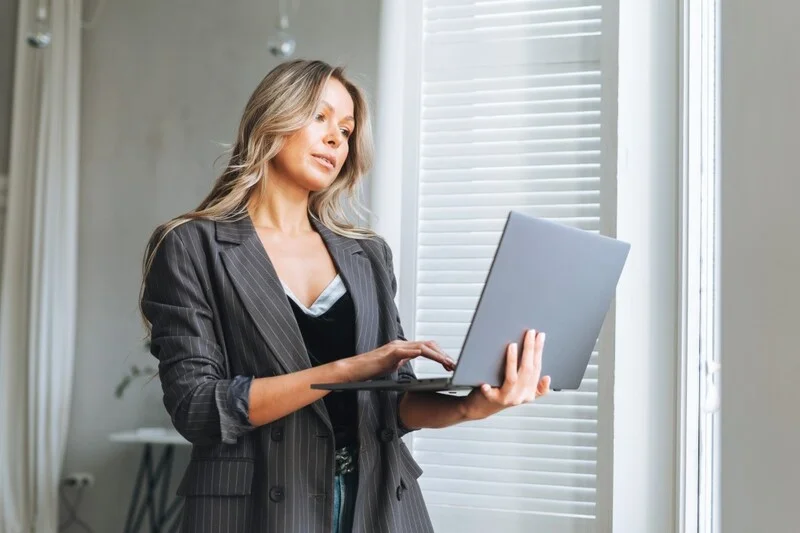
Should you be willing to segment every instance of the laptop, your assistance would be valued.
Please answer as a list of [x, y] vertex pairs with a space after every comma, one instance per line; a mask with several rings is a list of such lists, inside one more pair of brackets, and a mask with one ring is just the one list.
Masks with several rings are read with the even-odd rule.
[[630, 244], [610, 237], [510, 210], [454, 370], [450, 377], [414, 379], [402, 377], [395, 379], [377, 379], [355, 382], [313, 384], [313, 389], [342, 390], [431, 391], [452, 394], [471, 390], [485, 383], [498, 388], [504, 382], [507, 344], [517, 341], [521, 348], [525, 331], [532, 328], [547, 334], [542, 357], [542, 376], [550, 375], [552, 390], [574, 390], [580, 386], [609, 308], [630, 249]]

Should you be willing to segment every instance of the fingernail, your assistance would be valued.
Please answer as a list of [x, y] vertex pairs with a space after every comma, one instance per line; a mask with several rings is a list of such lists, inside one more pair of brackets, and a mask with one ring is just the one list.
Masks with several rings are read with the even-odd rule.
[[541, 334], [541, 338], [542, 342], [544, 342], [546, 338], [546, 335], [543, 331]]

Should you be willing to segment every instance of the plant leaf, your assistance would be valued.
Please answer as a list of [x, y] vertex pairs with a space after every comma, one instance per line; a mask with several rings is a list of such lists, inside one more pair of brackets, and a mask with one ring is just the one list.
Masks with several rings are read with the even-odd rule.
[[120, 399], [123, 395], [124, 391], [130, 383], [132, 379], [128, 376], [125, 376], [120, 382], [117, 386], [115, 390], [115, 396]]

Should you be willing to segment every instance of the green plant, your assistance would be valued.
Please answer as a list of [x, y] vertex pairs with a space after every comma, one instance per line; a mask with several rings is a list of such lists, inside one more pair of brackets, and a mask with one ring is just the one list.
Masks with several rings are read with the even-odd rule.
[[130, 370], [121, 380], [117, 385], [115, 389], [115, 396], [118, 398], [122, 398], [125, 390], [136, 378], [143, 376], [149, 376], [151, 377], [156, 374], [156, 370], [150, 366], [146, 366], [140, 369], [137, 365], [133, 365]]
[[[151, 378], [157, 376], [157, 370], [149, 365], [141, 368], [137, 365], [133, 365], [127, 374], [125, 374], [115, 388], [115, 398], [122, 398], [125, 391], [132, 382], [138, 378], [144, 376]], [[148, 353], [151, 345], [148, 341], [144, 343], [144, 347]]]

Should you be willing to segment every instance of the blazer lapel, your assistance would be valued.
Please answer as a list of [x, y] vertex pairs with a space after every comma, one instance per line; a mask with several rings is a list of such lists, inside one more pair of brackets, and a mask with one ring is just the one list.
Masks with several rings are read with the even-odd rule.
[[[234, 287], [257, 330], [275, 355], [284, 371], [288, 373], [310, 368], [311, 364], [298, 326], [282, 285], [248, 215], [235, 222], [216, 222], [217, 240], [237, 245], [224, 249], [221, 253], [223, 263], [230, 276]], [[353, 301], [355, 309], [355, 355], [367, 352], [376, 348], [379, 321], [377, 295], [371, 263], [357, 240], [337, 235], [312, 216], [312, 224], [323, 240]], [[358, 394], [359, 426], [370, 427], [364, 422], [370, 417], [377, 419], [370, 393], [362, 390]], [[331, 423], [324, 402], [320, 400], [311, 405], [330, 429]]]
[[[254, 228], [250, 219], [246, 218], [232, 223], [217, 223], [217, 238], [240, 245], [226, 249], [221, 252], [223, 263], [231, 278], [234, 286], [257, 329], [274, 353], [279, 363], [287, 373], [310, 368], [310, 363], [300, 331], [278, 276]], [[226, 228], [223, 224], [232, 226]]]
[[[355, 317], [356, 355], [376, 349], [379, 320], [377, 295], [372, 266], [363, 249], [357, 240], [344, 237], [333, 232], [312, 216], [311, 221], [324, 241], [351, 296], [355, 309]], [[378, 414], [375, 409], [374, 393], [367, 391], [357, 391], [357, 397], [359, 434], [362, 442], [369, 442], [366, 432], [370, 428], [378, 427]], [[368, 450], [359, 460], [363, 469], [367, 472], [373, 459]]]
[[[310, 362], [301, 333], [279, 278], [252, 224], [251, 217], [247, 216], [237, 221], [216, 223], [217, 240], [238, 245], [222, 250], [220, 255], [234, 287], [252, 321], [285, 372], [289, 373], [311, 368]], [[311, 405], [330, 429], [332, 425], [323, 401], [320, 400]]]
[[344, 237], [333, 232], [312, 216], [311, 221], [324, 241], [345, 284], [353, 300], [356, 314], [355, 320], [356, 354], [360, 354], [374, 349], [377, 338], [378, 324], [378, 315], [377, 296], [371, 263], [357, 240]]

